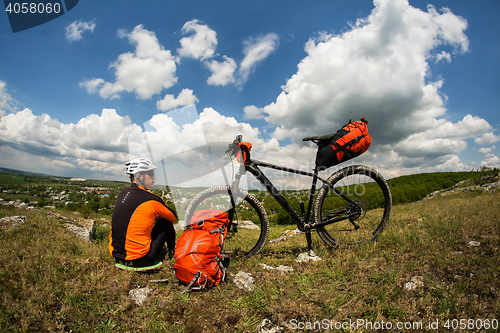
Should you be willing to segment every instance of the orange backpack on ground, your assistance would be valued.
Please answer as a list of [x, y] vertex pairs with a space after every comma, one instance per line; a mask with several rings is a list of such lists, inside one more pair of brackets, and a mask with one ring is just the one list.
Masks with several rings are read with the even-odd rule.
[[175, 252], [175, 263], [172, 268], [174, 269], [176, 277], [180, 282], [188, 285], [185, 291], [192, 289], [196, 289], [200, 290], [208, 287], [212, 287], [224, 282], [226, 269], [223, 265], [221, 252], [229, 223], [229, 219], [226, 212], [218, 210], [202, 210], [195, 213], [192, 218], [190, 224], [177, 241]]
[[[319, 147], [316, 158], [316, 164], [321, 167], [326, 168], [333, 166], [358, 156], [365, 152], [370, 146], [372, 139], [368, 132], [367, 126], [368, 122], [364, 117], [360, 121], [350, 122], [339, 130], [334, 134], [329, 135], [331, 138], [327, 144]], [[322, 141], [323, 139], [329, 136], [323, 136]]]

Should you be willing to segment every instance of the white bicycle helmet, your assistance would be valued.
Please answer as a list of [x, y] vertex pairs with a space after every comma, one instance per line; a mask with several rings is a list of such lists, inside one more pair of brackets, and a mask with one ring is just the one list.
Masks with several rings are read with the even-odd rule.
[[127, 174], [131, 175], [135, 175], [144, 172], [146, 172], [154, 170], [158, 167], [152, 164], [152, 162], [144, 158], [138, 158], [125, 163], [125, 170]]

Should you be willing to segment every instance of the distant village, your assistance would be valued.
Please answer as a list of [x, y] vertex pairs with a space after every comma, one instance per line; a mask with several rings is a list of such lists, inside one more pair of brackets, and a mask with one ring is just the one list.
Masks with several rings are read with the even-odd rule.
[[[112, 213], [115, 204], [117, 193], [130, 185], [126, 182], [104, 181], [89, 180], [80, 178], [69, 178], [40, 175], [11, 173], [0, 171], [0, 205], [10, 206], [27, 209], [43, 208], [69, 211], [78, 213], [82, 218], [90, 218], [98, 216], [109, 217]], [[161, 197], [173, 209], [177, 212], [179, 219], [183, 219], [185, 210], [192, 198], [205, 188], [197, 187], [189, 188], [175, 187], [169, 189], [159, 186], [151, 190]], [[272, 215], [280, 210], [279, 204], [265, 192], [253, 192]], [[298, 190], [285, 191], [287, 196], [292, 196], [296, 200], [305, 197], [305, 192]]]
[[[44, 191], [41, 192], [40, 189], [32, 186], [26, 185], [22, 192], [15, 189], [3, 189], [1, 193], [9, 195], [18, 195], [20, 194], [44, 199], [31, 200], [27, 199], [5, 200], [0, 197], [0, 204], [9, 205], [23, 208], [29, 208], [40, 207], [40, 203], [43, 203], [43, 207], [54, 208], [59, 205], [65, 205], [73, 203], [71, 194], [72, 192], [65, 190], [59, 192], [55, 188], [49, 187]], [[78, 194], [83, 194], [85, 195], [95, 193], [99, 198], [103, 199], [109, 197], [111, 189], [103, 187], [83, 187], [73, 193]], [[84, 201], [84, 203], [88, 203], [88, 201]]]
[[[96, 213], [111, 214], [118, 192], [127, 186], [127, 184], [117, 183], [112, 187], [107, 187], [98, 185], [92, 186], [87, 185], [88, 181], [84, 179], [76, 178], [63, 179], [60, 184], [50, 186], [42, 184], [0, 184], [0, 204], [29, 209], [40, 208], [60, 208], [85, 213], [95, 212]], [[171, 194], [164, 189], [155, 190], [153, 191], [159, 195], [168, 203], [173, 203]]]

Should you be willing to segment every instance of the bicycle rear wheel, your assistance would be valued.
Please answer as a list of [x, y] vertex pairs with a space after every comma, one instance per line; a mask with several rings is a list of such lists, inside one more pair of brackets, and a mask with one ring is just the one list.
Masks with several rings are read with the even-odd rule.
[[[249, 257], [258, 254], [264, 246], [269, 234], [269, 223], [267, 215], [264, 208], [260, 203], [255, 196], [239, 189], [233, 196], [235, 203], [235, 208], [232, 220], [223, 247], [223, 254]], [[190, 221], [195, 212], [204, 209], [215, 209], [225, 211], [229, 213], [231, 207], [230, 186], [217, 186], [206, 189], [195, 196], [189, 204], [186, 210], [186, 221]]]
[[[344, 168], [333, 174], [321, 188], [316, 199], [314, 209], [316, 224], [337, 218], [342, 220], [317, 228], [318, 235], [329, 245], [334, 247], [354, 245], [375, 240], [383, 230], [389, 219], [392, 207], [392, 199], [389, 187], [384, 178], [376, 171], [368, 167], [359, 165]], [[350, 202], [340, 196], [340, 192], [355, 203]]]

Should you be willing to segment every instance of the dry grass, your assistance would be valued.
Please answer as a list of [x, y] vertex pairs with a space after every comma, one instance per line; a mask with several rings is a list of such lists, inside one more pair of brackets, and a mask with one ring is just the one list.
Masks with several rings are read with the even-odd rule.
[[[389, 225], [378, 241], [360, 247], [331, 250], [324, 246], [315, 234], [313, 238], [315, 252], [324, 259], [316, 263], [297, 264], [294, 259], [306, 249], [305, 236], [294, 236], [285, 243], [268, 245], [259, 256], [245, 260], [233, 259], [229, 268], [230, 273], [249, 272], [256, 280], [253, 292], [240, 290], [232, 282], [208, 291], [181, 294], [183, 287], [176, 284], [168, 263], [152, 274], [116, 271], [107, 252], [107, 239], [89, 243], [74, 236], [56, 220], [47, 218], [45, 213], [20, 211], [4, 207], [0, 208], [0, 216], [25, 214], [29, 218], [22, 225], [0, 232], [0, 326], [6, 331], [33, 332], [255, 332], [258, 325], [266, 318], [290, 331], [299, 323], [329, 323], [331, 329], [338, 322], [364, 320], [374, 322], [422, 322], [425, 329], [429, 322], [438, 320], [441, 325], [452, 319], [499, 319], [500, 307], [498, 282], [500, 271], [500, 192], [494, 193], [457, 195], [394, 207]], [[147, 286], [153, 291], [140, 307], [129, 298], [129, 290]], [[264, 270], [259, 263], [275, 266], [286, 265], [293, 267], [295, 271], [287, 274]], [[422, 276], [423, 285], [410, 292], [403, 287], [414, 276]], [[278, 237], [286, 228], [281, 226], [271, 229], [270, 239]], [[154, 283], [150, 280], [169, 278], [168, 283]], [[480, 242], [480, 246], [468, 247], [470, 241]], [[365, 331], [365, 326], [354, 330], [348, 328], [342, 331]]]

